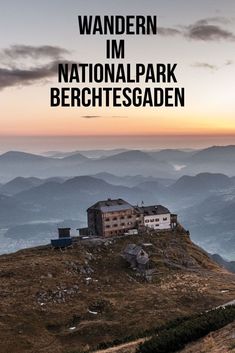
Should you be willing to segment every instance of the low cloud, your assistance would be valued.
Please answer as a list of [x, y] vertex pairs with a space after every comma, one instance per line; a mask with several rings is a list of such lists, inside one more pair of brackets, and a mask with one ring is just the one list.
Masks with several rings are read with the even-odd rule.
[[229, 66], [234, 64], [235, 63], [231, 60], [227, 60], [225, 64], [225, 66]]
[[216, 16], [218, 17], [210, 17], [202, 19], [196, 22], [201, 25], [206, 25], [214, 23], [219, 24], [217, 23], [225, 25], [229, 24], [233, 22], [233, 19], [220, 16]]
[[177, 29], [173, 28], [169, 28], [159, 27], [158, 30], [158, 34], [164, 36], [171, 36], [180, 35], [181, 33], [181, 31]]
[[86, 116], [81, 116], [82, 118], [89, 119], [102, 118], [102, 116], [96, 115], [84, 115]]
[[197, 68], [201, 68], [213, 70], [218, 70], [218, 66], [212, 64], [201, 62], [196, 62], [198, 63], [194, 63], [192, 66]]
[[57, 74], [57, 70], [58, 62], [52, 62], [52, 63], [42, 66], [38, 67], [34, 67], [30, 69], [20, 69], [16, 68], [14, 69], [10, 69], [0, 68], [0, 89], [2, 89], [8, 87], [24, 85], [28, 85], [33, 83], [36, 81], [38, 81], [49, 78], [56, 75]]
[[227, 66], [233, 65], [234, 62], [231, 60], [227, 60], [225, 63], [219, 66], [209, 63], [203, 62], [197, 62], [191, 65], [193, 67], [197, 68], [208, 69], [212, 71], [216, 71], [217, 70], [222, 69]]
[[37, 46], [19, 45], [13, 45], [8, 48], [3, 49], [0, 53], [0, 60], [5, 59], [9, 59], [13, 60], [21, 58], [30, 58], [34, 59], [49, 58], [58, 59], [69, 53], [69, 51], [63, 48], [55, 46], [50, 46], [46, 45], [42, 46], [35, 47]]
[[80, 117], [87, 119], [103, 118], [127, 118], [127, 116], [114, 115], [110, 117], [108, 116], [92, 115], [85, 115]]
[[220, 40], [235, 41], [235, 34], [229, 30], [223, 27], [223, 25], [231, 24], [234, 20], [223, 17], [210, 17], [212, 18], [207, 18], [199, 20], [193, 24], [188, 26], [168, 27], [165, 28], [161, 26], [158, 30], [158, 34], [164, 36], [172, 36], [179, 35], [186, 38], [193, 40], [202, 41], [216, 41]]
[[227, 40], [235, 40], [235, 35], [231, 32], [224, 29], [219, 26], [206, 24], [208, 25], [201, 25], [197, 23], [187, 28], [187, 30], [185, 34], [185, 36], [191, 39], [198, 40], [206, 41]]
[[65, 62], [64, 55], [70, 53], [65, 49], [54, 46], [35, 46], [15, 45], [0, 51], [0, 90], [8, 87], [29, 85], [37, 82], [44, 81], [56, 75], [57, 75], [57, 69], [59, 60], [63, 59]]

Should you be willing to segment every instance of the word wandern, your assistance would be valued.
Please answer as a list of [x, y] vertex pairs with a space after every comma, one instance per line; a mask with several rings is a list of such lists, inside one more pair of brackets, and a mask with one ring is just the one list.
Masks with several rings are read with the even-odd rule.
[[79, 34], [84, 35], [124, 35], [122, 34], [131, 35], [157, 35], [157, 16], [138, 16], [130, 15], [124, 16], [120, 15], [112, 16], [99, 16], [78, 16], [78, 22]]

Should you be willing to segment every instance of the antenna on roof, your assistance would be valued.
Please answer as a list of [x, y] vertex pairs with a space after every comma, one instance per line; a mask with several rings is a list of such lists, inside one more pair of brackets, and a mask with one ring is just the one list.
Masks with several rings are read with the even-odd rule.
[[141, 204], [141, 206], [144, 206], [144, 201], [142, 199]]

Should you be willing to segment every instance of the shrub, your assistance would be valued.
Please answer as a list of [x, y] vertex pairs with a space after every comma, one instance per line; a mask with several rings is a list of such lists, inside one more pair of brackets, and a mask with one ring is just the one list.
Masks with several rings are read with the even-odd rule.
[[175, 352], [180, 349], [183, 349], [186, 344], [198, 339], [210, 333], [211, 332], [223, 327], [231, 322], [235, 320], [235, 307], [231, 306], [230, 307], [215, 309], [205, 313], [194, 316], [188, 319], [181, 322], [177, 326], [173, 326], [163, 330], [156, 335], [156, 334], [149, 340], [140, 345], [136, 352], [139, 353], [171, 353]]

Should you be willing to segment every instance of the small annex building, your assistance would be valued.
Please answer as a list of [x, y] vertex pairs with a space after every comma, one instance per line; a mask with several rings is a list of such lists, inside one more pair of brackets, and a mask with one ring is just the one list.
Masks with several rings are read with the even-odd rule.
[[72, 245], [72, 239], [70, 233], [71, 228], [58, 228], [58, 238], [56, 239], [51, 239], [51, 244], [53, 248], [65, 248]]
[[171, 218], [171, 214], [168, 208], [165, 207], [161, 205], [153, 205], [155, 206], [150, 206], [136, 207], [137, 212], [141, 214], [143, 218], [143, 226], [151, 228], [157, 230], [157, 229], [162, 230], [172, 229]]
[[149, 261], [149, 257], [146, 251], [144, 251], [142, 247], [138, 245], [134, 244], [128, 244], [124, 250], [122, 256], [126, 261], [130, 264], [131, 268], [136, 268], [141, 271], [146, 271], [144, 270], [148, 269]]

